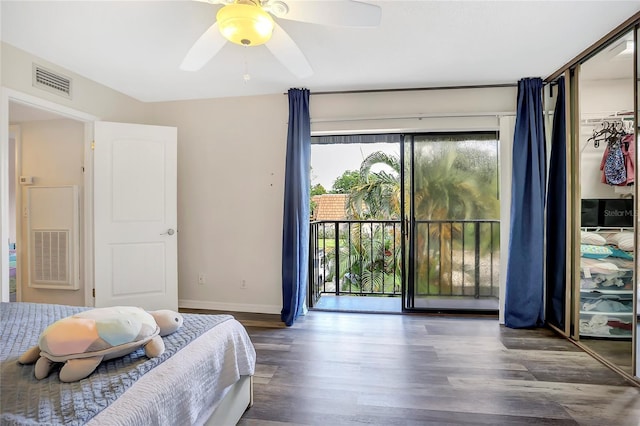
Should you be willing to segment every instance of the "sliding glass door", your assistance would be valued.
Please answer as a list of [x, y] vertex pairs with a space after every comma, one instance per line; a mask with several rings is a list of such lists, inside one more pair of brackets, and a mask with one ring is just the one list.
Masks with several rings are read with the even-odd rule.
[[497, 311], [499, 284], [499, 211], [498, 132], [473, 132], [469, 133], [431, 133], [405, 136], [403, 152], [403, 213], [406, 236], [405, 259], [406, 283], [403, 301], [405, 310], [458, 311]]
[[[310, 306], [319, 309], [397, 312], [401, 310], [460, 311], [497, 311], [499, 287], [499, 211], [498, 132], [448, 133], [319, 136], [312, 139], [312, 176], [322, 177], [339, 162], [342, 166], [325, 180], [323, 187], [330, 188], [330, 192], [312, 196], [310, 287]], [[319, 182], [313, 180], [312, 192], [319, 188]], [[327, 161], [322, 163], [323, 151], [328, 151]], [[344, 163], [351, 157], [353, 163]]]

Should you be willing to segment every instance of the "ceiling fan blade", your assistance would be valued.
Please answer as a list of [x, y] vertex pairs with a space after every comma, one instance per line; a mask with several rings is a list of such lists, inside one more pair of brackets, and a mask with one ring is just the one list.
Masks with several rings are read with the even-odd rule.
[[376, 27], [380, 24], [381, 16], [381, 8], [377, 5], [368, 4], [350, 0], [331, 1], [301, 0], [290, 0], [286, 2], [288, 8], [288, 12], [281, 16], [277, 14], [275, 15], [283, 19], [333, 26], [350, 27]]
[[217, 21], [205, 31], [199, 39], [194, 44], [187, 53], [180, 66], [180, 69], [187, 71], [196, 71], [200, 69], [223, 47], [227, 40], [223, 37], [218, 28]]
[[193, 0], [195, 1], [212, 4], [228, 4], [233, 2], [233, 0]]
[[312, 75], [313, 71], [305, 56], [297, 45], [289, 35], [276, 23], [270, 40], [265, 45], [278, 60], [293, 74], [299, 78], [304, 78]]

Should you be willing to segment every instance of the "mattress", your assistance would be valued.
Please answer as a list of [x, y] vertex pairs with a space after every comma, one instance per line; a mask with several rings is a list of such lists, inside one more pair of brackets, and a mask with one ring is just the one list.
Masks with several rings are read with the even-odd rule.
[[0, 358], [1, 364], [0, 400], [2, 425], [25, 424], [105, 425], [110, 424], [130, 425], [151, 424], [197, 424], [203, 415], [224, 396], [229, 387], [243, 375], [252, 375], [255, 368], [255, 351], [243, 326], [230, 316], [184, 314], [185, 323], [180, 330], [164, 338], [166, 349], [162, 357], [147, 359], [142, 349], [124, 357], [103, 362], [94, 373], [85, 379], [71, 383], [60, 382], [55, 371], [44, 380], [36, 380], [33, 374], [33, 365], [22, 366], [17, 363], [17, 357], [29, 347], [36, 344], [40, 332], [53, 321], [88, 308], [24, 303], [1, 303], [2, 326], [0, 333]]

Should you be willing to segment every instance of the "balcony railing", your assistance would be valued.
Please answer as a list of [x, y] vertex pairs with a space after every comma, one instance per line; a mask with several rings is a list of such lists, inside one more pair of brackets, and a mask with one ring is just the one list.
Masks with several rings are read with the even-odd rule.
[[403, 268], [411, 263], [413, 279], [410, 289], [416, 297], [443, 296], [454, 297], [459, 296], [480, 298], [498, 296], [499, 246], [499, 222], [494, 220], [448, 221], [416, 221], [414, 228], [414, 239], [413, 248], [406, 244], [405, 251], [411, 254], [413, 262], [403, 262], [401, 222], [390, 220], [369, 221], [357, 220], [319, 221], [310, 223], [310, 265], [309, 274], [311, 307], [322, 294], [372, 296], [400, 296], [402, 291]]
[[453, 297], [498, 298], [499, 289], [499, 220], [417, 220], [413, 231], [415, 235], [412, 255], [414, 263], [412, 291], [416, 297], [442, 296]]

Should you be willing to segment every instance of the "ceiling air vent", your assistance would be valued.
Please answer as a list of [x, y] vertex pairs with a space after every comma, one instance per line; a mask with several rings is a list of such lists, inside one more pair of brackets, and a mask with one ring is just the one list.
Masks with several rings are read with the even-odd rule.
[[53, 72], [36, 64], [33, 64], [33, 86], [58, 94], [67, 98], [71, 98], [71, 79], [62, 75]]

